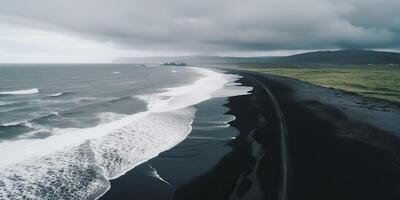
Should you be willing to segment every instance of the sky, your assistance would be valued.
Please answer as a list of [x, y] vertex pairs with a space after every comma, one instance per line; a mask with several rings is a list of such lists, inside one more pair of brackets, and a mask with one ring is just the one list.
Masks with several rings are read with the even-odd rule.
[[285, 55], [308, 51], [334, 49], [382, 49], [396, 51], [400, 50], [400, 0], [394, 0], [195, 0], [42, 0], [38, 1], [26, 0], [1, 0], [0, 7], [0, 63], [43, 62], [110, 62], [114, 59], [122, 57], [169, 56], [197, 54], [202, 55], [244, 56]]

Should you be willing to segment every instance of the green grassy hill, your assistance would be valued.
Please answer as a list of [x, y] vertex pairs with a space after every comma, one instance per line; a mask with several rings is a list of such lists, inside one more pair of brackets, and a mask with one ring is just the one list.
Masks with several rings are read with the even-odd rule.
[[260, 72], [289, 77], [325, 87], [329, 87], [342, 90], [356, 93], [365, 96], [380, 99], [388, 100], [394, 102], [400, 103], [400, 65], [388, 66], [362, 66], [351, 65], [344, 67], [322, 67], [292, 68], [249, 68], [250, 70], [254, 70]]

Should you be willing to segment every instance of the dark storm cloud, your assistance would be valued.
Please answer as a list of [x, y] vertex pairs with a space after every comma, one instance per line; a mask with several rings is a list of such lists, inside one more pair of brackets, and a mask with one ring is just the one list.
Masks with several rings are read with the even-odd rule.
[[247, 51], [284, 50], [338, 48], [400, 48], [400, 18], [398, 12], [400, 8], [400, 1], [396, 0], [245, 0], [201, 0], [196, 1], [182, 0], [71, 0], [43, 0], [39, 1], [23, 0], [11, 0], [7, 2], [2, 2], [0, 8], [0, 20], [43, 29], [52, 29], [95, 40], [112, 42], [122, 48], [150, 50], [165, 50], [202, 52]]

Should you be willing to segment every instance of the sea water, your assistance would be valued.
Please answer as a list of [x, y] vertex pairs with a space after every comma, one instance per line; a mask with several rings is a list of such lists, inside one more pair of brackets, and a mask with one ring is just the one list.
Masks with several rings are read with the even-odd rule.
[[[192, 123], [196, 115], [195, 105], [216, 97], [246, 94], [251, 88], [242, 87], [234, 82], [241, 77], [235, 75], [225, 74], [219, 70], [193, 67], [168, 67], [125, 64], [32, 64], [0, 65], [0, 199], [97, 199], [110, 188], [110, 180], [115, 179], [142, 163], [173, 147], [188, 137], [192, 129]], [[222, 121], [212, 121], [204, 129], [227, 127], [229, 121], [233, 120], [234, 116], [219, 116]], [[201, 139], [193, 135], [192, 139]]]

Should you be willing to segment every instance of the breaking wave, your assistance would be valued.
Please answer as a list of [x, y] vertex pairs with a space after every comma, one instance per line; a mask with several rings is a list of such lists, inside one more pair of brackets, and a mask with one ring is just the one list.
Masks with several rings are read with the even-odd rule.
[[60, 92], [58, 93], [54, 93], [47, 96], [49, 97], [58, 97], [62, 96], [66, 94], [65, 92]]
[[[129, 115], [105, 112], [98, 115], [100, 122], [97, 126], [86, 128], [54, 128], [48, 131], [53, 132], [49, 137], [38, 139], [24, 139], [0, 142], [0, 199], [94, 199], [104, 194], [110, 187], [109, 180], [117, 178], [138, 165], [173, 147], [186, 138], [192, 129], [192, 123], [197, 109], [192, 106], [213, 97], [223, 89], [225, 85], [230, 85], [237, 77], [205, 69], [191, 68], [201, 74], [201, 78], [192, 84], [173, 88], [167, 88], [165, 92], [141, 95], [140, 98], [147, 103], [147, 110], [142, 112]], [[244, 88], [228, 94], [246, 94], [249, 88]]]
[[38, 88], [34, 88], [32, 89], [21, 90], [9, 91], [4, 91], [0, 92], [0, 95], [20, 95], [35, 94], [39, 93], [39, 89]]

